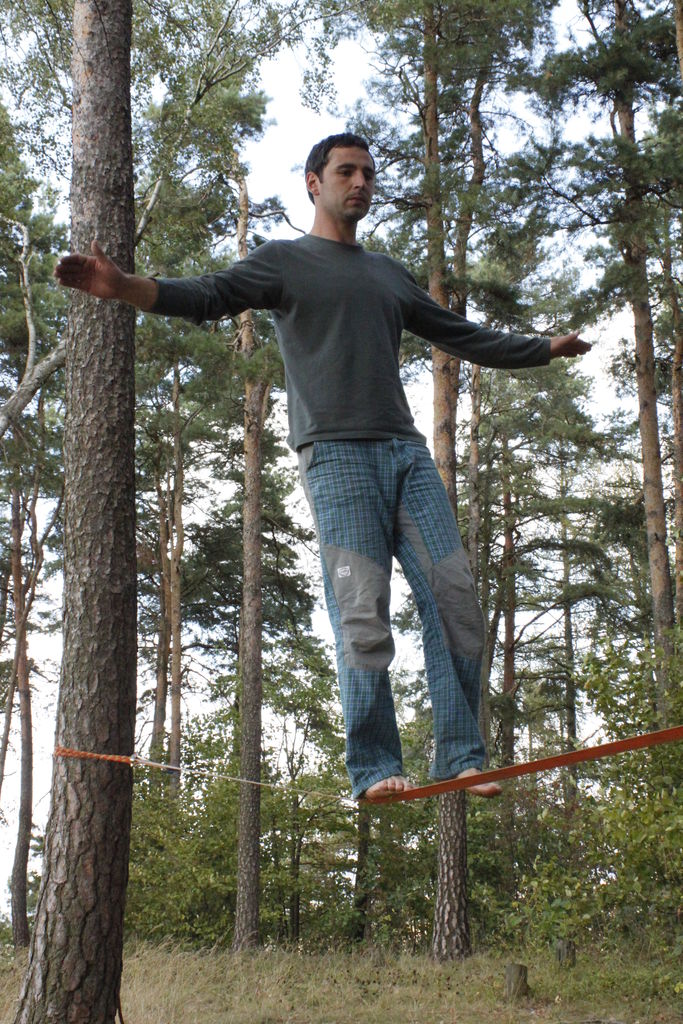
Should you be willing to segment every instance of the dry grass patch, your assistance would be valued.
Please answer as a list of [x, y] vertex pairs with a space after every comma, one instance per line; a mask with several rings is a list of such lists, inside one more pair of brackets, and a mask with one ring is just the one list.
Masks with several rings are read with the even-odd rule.
[[[520, 958], [529, 965], [530, 999], [515, 1007], [504, 1001], [504, 966], [512, 955], [478, 954], [462, 963], [438, 965], [426, 958], [377, 950], [310, 954], [270, 949], [236, 955], [224, 950], [186, 951], [169, 945], [129, 948], [124, 964], [122, 1003], [126, 1024], [531, 1024], [594, 1024], [683, 1024], [683, 1000], [675, 991], [677, 980], [660, 963], [635, 956], [584, 954], [574, 970], [560, 970], [549, 956], [529, 953]], [[0, 1023], [10, 1024], [23, 967], [5, 959], [0, 974]]]

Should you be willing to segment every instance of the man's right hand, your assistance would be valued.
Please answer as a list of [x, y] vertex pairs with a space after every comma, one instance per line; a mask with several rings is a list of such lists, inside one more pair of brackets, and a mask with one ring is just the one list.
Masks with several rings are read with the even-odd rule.
[[122, 297], [124, 273], [120, 269], [104, 252], [97, 241], [91, 243], [92, 256], [75, 253], [62, 257], [55, 268], [54, 274], [60, 284], [83, 291], [96, 297], [104, 299], [117, 299]]
[[143, 310], [150, 310], [156, 302], [158, 288], [153, 279], [125, 273], [105, 254], [97, 241], [93, 240], [91, 244], [92, 256], [76, 253], [63, 256], [55, 267], [54, 276], [61, 285], [79, 290], [101, 299], [125, 301]]

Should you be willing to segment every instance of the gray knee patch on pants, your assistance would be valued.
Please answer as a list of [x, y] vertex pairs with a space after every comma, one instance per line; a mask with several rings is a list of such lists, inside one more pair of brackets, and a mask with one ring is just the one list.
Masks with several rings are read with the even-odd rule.
[[441, 617], [443, 630], [450, 648], [455, 652], [475, 660], [481, 657], [484, 644], [484, 620], [477, 598], [475, 586], [466, 552], [462, 547], [443, 560], [432, 566], [432, 588]]
[[406, 510], [402, 506], [399, 512], [399, 527], [414, 549], [436, 602], [440, 617], [444, 638], [450, 650], [473, 660], [480, 659], [484, 648], [485, 626], [466, 552], [462, 546], [435, 564], [431, 558], [418, 528]]
[[385, 569], [373, 560], [357, 553], [331, 545], [322, 545], [322, 553], [339, 609], [344, 646], [345, 661], [350, 668], [377, 670], [381, 671], [387, 668], [394, 657], [395, 649], [391, 631], [389, 610], [390, 598], [390, 578]]

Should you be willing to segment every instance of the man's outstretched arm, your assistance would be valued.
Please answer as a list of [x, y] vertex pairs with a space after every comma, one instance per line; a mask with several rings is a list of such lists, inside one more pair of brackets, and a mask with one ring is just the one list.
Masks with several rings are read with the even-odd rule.
[[62, 257], [55, 268], [54, 274], [60, 285], [80, 290], [101, 299], [124, 301], [144, 311], [152, 310], [157, 300], [158, 287], [154, 279], [124, 272], [105, 254], [96, 240], [91, 243], [92, 256], [75, 253]]
[[545, 365], [554, 358], [571, 358], [584, 355], [592, 346], [580, 338], [577, 331], [552, 338], [505, 332], [471, 322], [435, 302], [429, 294], [419, 287], [414, 279], [405, 271], [409, 284], [411, 302], [405, 325], [408, 330], [430, 342], [447, 353], [487, 367], [502, 369], [516, 369]]
[[160, 315], [185, 318], [195, 323], [235, 316], [247, 309], [275, 309], [280, 301], [283, 286], [282, 273], [281, 243], [272, 241], [259, 246], [245, 258], [221, 270], [198, 276], [153, 279], [123, 272], [102, 250], [97, 242], [93, 240], [91, 257], [78, 253], [63, 257], [55, 269], [55, 276], [61, 285], [81, 290], [99, 298], [125, 301], [146, 312], [153, 312]]

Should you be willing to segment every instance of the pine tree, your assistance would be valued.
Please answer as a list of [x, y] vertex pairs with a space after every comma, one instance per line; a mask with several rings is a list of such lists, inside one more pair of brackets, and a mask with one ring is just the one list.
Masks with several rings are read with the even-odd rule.
[[[73, 300], [67, 344], [67, 417], [65, 441], [65, 579], [64, 646], [56, 742], [66, 747], [115, 754], [133, 753], [135, 705], [135, 611], [133, 310], [119, 305], [103, 306], [85, 295]], [[123, 765], [56, 759], [42, 881], [26, 977], [16, 1017], [17, 1024], [62, 1019], [113, 1023], [119, 996], [132, 789], [130, 769]], [[98, 235], [123, 269], [133, 269], [133, 205], [129, 78], [131, 9], [124, 1], [96, 8], [87, 0], [79, 0], [74, 8], [72, 229], [74, 245], [83, 250]]]
[[637, 385], [650, 575], [656, 643], [660, 654], [657, 670], [661, 721], [666, 721], [669, 680], [667, 665], [673, 651], [671, 635], [674, 619], [658, 410], [653, 318], [652, 258], [655, 253], [653, 222], [662, 204], [681, 205], [675, 165], [680, 164], [680, 116], [673, 104], [680, 91], [677, 69], [674, 24], [667, 9], [607, 0], [594, 4], [579, 4], [590, 39], [583, 48], [575, 45], [551, 59], [537, 85], [546, 97], [548, 110], [558, 112], [579, 106], [598, 113], [610, 129], [602, 135], [592, 134], [582, 143], [568, 144], [557, 138], [547, 147], [539, 147], [533, 174], [543, 173], [563, 226], [575, 233], [591, 228], [600, 232], [606, 269], [602, 285], [630, 307], [633, 315], [635, 371]]
[[[409, 128], [381, 122], [378, 134], [366, 128], [375, 148], [393, 169], [390, 179], [380, 186], [381, 199], [393, 198], [405, 223], [396, 238], [414, 245], [417, 237], [427, 252], [418, 260], [431, 295], [439, 303], [466, 313], [469, 290], [467, 265], [468, 247], [485, 175], [481, 102], [486, 88], [497, 78], [504, 80], [524, 57], [545, 19], [541, 5], [528, 4], [523, 18], [506, 6], [477, 6], [476, 11], [467, 5], [429, 2], [409, 5], [399, 2], [370, 6], [367, 18], [372, 28], [382, 33], [377, 49], [383, 72], [380, 87], [386, 104], [409, 111]], [[471, 950], [467, 913], [465, 797], [462, 793], [439, 798], [443, 819], [440, 835], [438, 890], [435, 908], [433, 955], [439, 959], [467, 956]], [[460, 384], [460, 362], [433, 348], [431, 358], [434, 386], [434, 458], [455, 512], [457, 504], [455, 431]], [[446, 251], [451, 228], [455, 240], [453, 262], [455, 278], [450, 274]]]

